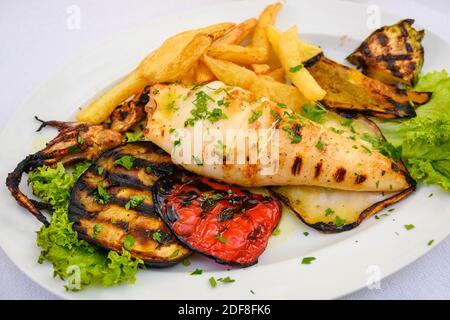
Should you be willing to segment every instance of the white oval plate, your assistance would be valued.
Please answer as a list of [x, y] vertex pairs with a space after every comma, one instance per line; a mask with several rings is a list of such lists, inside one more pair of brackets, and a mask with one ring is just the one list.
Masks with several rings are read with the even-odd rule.
[[[281, 234], [271, 238], [267, 249], [256, 266], [231, 270], [196, 255], [190, 267], [180, 265], [170, 269], [138, 271], [136, 284], [118, 286], [110, 288], [92, 287], [77, 293], [65, 291], [63, 282], [52, 277], [52, 268], [49, 263], [37, 264], [40, 249], [36, 246], [36, 232], [41, 225], [13, 200], [2, 182], [0, 197], [0, 243], [5, 252], [21, 270], [40, 285], [59, 296], [74, 299], [186, 299], [294, 299], [335, 298], [364, 287], [372, 275], [387, 276], [405, 266], [432, 248], [426, 244], [432, 239], [437, 243], [450, 233], [450, 196], [437, 188], [420, 186], [415, 194], [395, 206], [396, 210], [380, 220], [370, 219], [354, 230], [334, 235], [321, 234], [307, 227], [289, 212], [285, 212], [280, 226]], [[34, 132], [38, 125], [32, 116], [37, 115], [45, 119], [71, 119], [79, 106], [85, 105], [89, 100], [135, 67], [140, 59], [171, 35], [184, 30], [224, 21], [240, 21], [257, 15], [269, 1], [239, 1], [151, 21], [117, 37], [95, 49], [80, 55], [68, 63], [38, 88], [17, 111], [1, 133], [0, 176], [2, 180], [27, 153], [36, 152], [37, 146], [54, 134], [51, 130], [38, 134]], [[277, 25], [284, 29], [296, 23], [303, 37], [322, 46], [329, 57], [341, 61], [371, 32], [366, 25], [367, 17], [366, 6], [348, 2], [316, 0], [312, 1], [291, 1], [282, 9]], [[450, 55], [450, 46], [434, 34], [427, 32], [424, 43], [426, 54], [424, 72], [448, 67], [447, 62]], [[207, 281], [211, 276], [220, 277], [229, 276], [236, 279], [236, 283], [220, 285], [213, 290]], [[381, 24], [391, 24], [403, 18], [383, 13]], [[299, 262], [304, 255], [318, 258], [310, 265], [303, 265]], [[198, 266], [204, 269], [203, 275], [196, 277], [188, 274]], [[416, 228], [407, 232], [404, 224], [414, 224]], [[311, 233], [308, 237], [303, 236], [304, 231]]]

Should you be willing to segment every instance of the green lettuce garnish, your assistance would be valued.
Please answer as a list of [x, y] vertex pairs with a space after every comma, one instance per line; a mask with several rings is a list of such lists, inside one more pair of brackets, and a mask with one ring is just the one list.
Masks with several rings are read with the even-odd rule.
[[128, 251], [124, 249], [120, 254], [114, 251], [106, 251], [78, 238], [77, 232], [73, 230], [68, 214], [68, 204], [73, 185], [84, 170], [88, 167], [90, 163], [81, 163], [75, 167], [71, 174], [60, 163], [54, 168], [43, 166], [29, 173], [29, 180], [34, 194], [53, 206], [54, 210], [49, 227], [43, 226], [37, 234], [37, 245], [42, 249], [39, 262], [49, 261], [53, 264], [54, 276], [58, 276], [62, 279], [68, 279], [73, 271], [73, 265], [78, 268], [80, 277], [79, 282], [81, 287], [71, 286], [65, 286], [71, 290], [77, 290], [89, 285], [96, 284], [107, 286], [123, 283], [134, 283], [138, 266], [143, 265], [143, 261], [139, 259], [133, 259]]
[[402, 121], [385, 121], [377, 120], [377, 123], [388, 141], [396, 147], [401, 148], [401, 156], [409, 170], [413, 178], [426, 184], [434, 184], [439, 186], [445, 190], [450, 192], [450, 77], [446, 71], [436, 71], [420, 76], [418, 81], [414, 89], [420, 91], [429, 91], [433, 93], [432, 97], [428, 103], [417, 108], [417, 117]]

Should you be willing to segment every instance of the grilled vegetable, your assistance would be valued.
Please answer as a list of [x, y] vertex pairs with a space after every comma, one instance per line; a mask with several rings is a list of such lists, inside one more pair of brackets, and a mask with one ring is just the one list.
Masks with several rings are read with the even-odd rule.
[[[307, 225], [322, 232], [331, 233], [346, 231], [354, 228], [362, 222], [384, 208], [397, 202], [411, 194], [416, 187], [412, 185], [401, 192], [360, 192], [339, 190], [308, 186], [292, 186], [274, 187], [269, 190], [278, 197]], [[383, 137], [378, 128], [373, 122], [362, 116], [352, 119], [344, 118], [333, 112], [328, 112], [324, 115], [323, 124], [342, 135], [362, 142], [368, 153], [383, 145], [383, 152], [387, 152], [390, 145], [385, 143]], [[399, 167], [404, 168], [402, 163], [396, 163]]]
[[369, 78], [357, 70], [344, 66], [323, 56], [318, 59], [313, 59], [311, 63], [307, 64], [310, 72], [320, 85], [327, 93], [322, 103], [331, 109], [347, 112], [360, 113], [381, 118], [407, 118], [416, 116], [414, 107], [425, 103], [431, 98], [431, 93], [401, 90], [394, 86], [387, 85], [377, 80]]
[[364, 73], [371, 77], [388, 84], [402, 83], [412, 87], [422, 67], [424, 58], [424, 50], [421, 44], [424, 34], [424, 30], [418, 31], [412, 27], [414, 19], [405, 19], [392, 26], [385, 26], [374, 31], [352, 54], [347, 57], [348, 61], [362, 69]]
[[81, 238], [111, 250], [121, 252], [123, 247], [131, 252], [132, 257], [143, 259], [147, 265], [160, 267], [175, 264], [189, 255], [190, 251], [178, 242], [166, 225], [159, 217], [155, 209], [152, 198], [152, 191], [153, 183], [161, 176], [172, 173], [177, 167], [170, 162], [170, 156], [166, 154], [149, 142], [135, 142], [120, 145], [103, 153], [85, 172], [76, 183], [72, 192], [69, 208], [69, 219], [74, 222], [73, 227]]
[[205, 177], [172, 175], [163, 177], [156, 182], [154, 190], [154, 199], [161, 216], [181, 242], [193, 250], [214, 258], [219, 263], [247, 266], [255, 264], [267, 245], [269, 237], [279, 222], [281, 211], [280, 205], [275, 198], [242, 190], [236, 187], [216, 182]]

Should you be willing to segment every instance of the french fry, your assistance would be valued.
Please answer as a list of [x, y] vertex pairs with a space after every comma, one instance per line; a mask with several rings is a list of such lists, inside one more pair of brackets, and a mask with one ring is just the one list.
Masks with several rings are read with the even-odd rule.
[[190, 70], [194, 68], [198, 61], [212, 43], [212, 37], [206, 34], [201, 33], [194, 36], [192, 40], [184, 47], [180, 53], [169, 62], [165, 64], [159, 64], [153, 63], [145, 65], [142, 70], [142, 75], [152, 83], [173, 82], [179, 79]]
[[310, 102], [293, 86], [267, 79], [266, 76], [259, 76], [251, 70], [228, 61], [219, 60], [206, 56], [204, 58], [205, 63], [217, 78], [218, 79], [223, 82], [233, 86], [237, 86], [251, 91], [260, 96], [264, 96], [276, 102], [283, 103], [296, 110], [304, 104]]
[[245, 47], [238, 45], [216, 45], [218, 46], [211, 47], [208, 51], [208, 55], [215, 58], [229, 61], [240, 64], [249, 65], [247, 64], [263, 63], [267, 61], [267, 56], [264, 48], [256, 47]]
[[268, 76], [274, 80], [280, 82], [285, 83], [285, 73], [283, 67], [279, 67], [267, 73], [267, 77]]
[[221, 37], [214, 41], [212, 46], [220, 45], [239, 44], [253, 31], [257, 23], [257, 19], [251, 18], [242, 22], [233, 28]]
[[304, 60], [307, 56], [301, 52], [303, 50], [299, 44], [296, 28], [295, 27], [290, 29], [286, 32], [281, 32], [274, 27], [269, 26], [267, 29], [267, 36], [283, 67], [288, 77], [292, 82], [307, 99], [315, 101], [322, 100], [326, 93], [303, 65]]
[[267, 27], [273, 25], [275, 22], [279, 12], [282, 8], [282, 4], [278, 1], [277, 3], [271, 4], [266, 7], [260, 15], [254, 32], [251, 44], [252, 48], [253, 47], [263, 48], [265, 54], [265, 58], [264, 62], [268, 61], [270, 52], [270, 43], [267, 37], [266, 32]]
[[216, 79], [214, 75], [205, 64], [201, 59], [196, 69], [195, 80], [196, 83], [203, 83], [210, 82]]
[[180, 80], [182, 84], [188, 86], [192, 86], [195, 82], [196, 84], [196, 72], [198, 68], [200, 61], [197, 61], [193, 67], [194, 68], [189, 69], [186, 73], [181, 76], [179, 80]]
[[77, 121], [95, 124], [101, 123], [106, 120], [115, 108], [126, 99], [142, 90], [145, 86], [164, 81], [172, 81], [179, 80], [189, 69], [193, 67], [198, 59], [214, 40], [218, 39], [236, 25], [233, 23], [221, 23], [194, 30], [186, 31], [173, 36], [165, 41], [157, 50], [145, 57], [138, 67], [127, 76], [120, 82], [107, 91], [79, 113], [77, 116]]
[[81, 110], [76, 117], [78, 121], [96, 124], [101, 123], [107, 119], [117, 106], [130, 97], [143, 89], [147, 84], [147, 80], [136, 70], [128, 75], [120, 82], [115, 85], [93, 102], [86, 108]]
[[251, 64], [250, 67], [257, 75], [261, 75], [265, 74], [270, 71], [270, 66], [266, 64]]

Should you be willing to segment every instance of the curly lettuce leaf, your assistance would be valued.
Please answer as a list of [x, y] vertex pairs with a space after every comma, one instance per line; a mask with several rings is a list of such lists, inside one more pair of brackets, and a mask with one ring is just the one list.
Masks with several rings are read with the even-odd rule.
[[395, 146], [401, 148], [401, 156], [409, 170], [413, 178], [426, 184], [434, 184], [439, 186], [445, 190], [450, 192], [450, 75], [444, 70], [440, 72], [436, 71], [420, 76], [417, 84], [414, 89], [420, 91], [429, 91], [433, 93], [432, 97], [430, 101], [416, 110], [417, 116], [411, 119], [403, 121], [376, 121], [387, 140]]
[[53, 206], [54, 210], [49, 227], [43, 226], [37, 234], [37, 244], [42, 249], [39, 262], [49, 261], [53, 264], [54, 274], [62, 279], [69, 279], [75, 267], [79, 270], [79, 281], [80, 287], [74, 286], [65, 286], [69, 289], [78, 290], [88, 285], [97, 284], [105, 286], [110, 286], [121, 283], [134, 283], [137, 270], [139, 266], [143, 265], [143, 261], [139, 259], [133, 259], [128, 251], [123, 250], [121, 254], [113, 251], [108, 252], [83, 240], [79, 239], [77, 233], [73, 228], [68, 216], [68, 205], [71, 191], [74, 184], [83, 171], [88, 167], [90, 163], [83, 163], [76, 166], [71, 174], [60, 163], [54, 168], [43, 166], [29, 173], [29, 178], [34, 194]]

